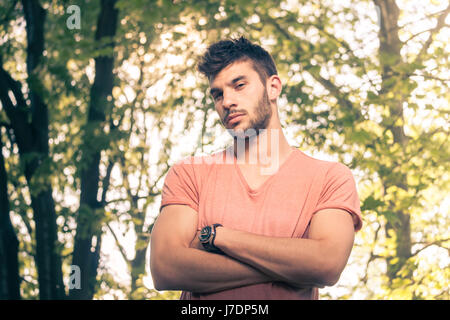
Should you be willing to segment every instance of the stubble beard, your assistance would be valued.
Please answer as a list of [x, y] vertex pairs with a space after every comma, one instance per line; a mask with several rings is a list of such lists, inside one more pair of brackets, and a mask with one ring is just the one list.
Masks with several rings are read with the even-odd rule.
[[271, 119], [272, 115], [272, 111], [269, 98], [266, 90], [264, 88], [262, 96], [258, 99], [257, 106], [255, 110], [255, 118], [250, 118], [248, 128], [231, 129], [227, 129], [228, 131], [235, 140], [239, 139], [243, 139], [248, 140], [251, 138], [257, 137], [261, 132], [267, 128]]

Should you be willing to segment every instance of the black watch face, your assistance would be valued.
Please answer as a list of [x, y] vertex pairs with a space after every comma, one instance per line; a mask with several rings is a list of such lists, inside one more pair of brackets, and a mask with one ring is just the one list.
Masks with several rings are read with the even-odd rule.
[[209, 239], [211, 235], [211, 232], [212, 230], [210, 226], [205, 226], [201, 231], [199, 237], [200, 242], [207, 242]]

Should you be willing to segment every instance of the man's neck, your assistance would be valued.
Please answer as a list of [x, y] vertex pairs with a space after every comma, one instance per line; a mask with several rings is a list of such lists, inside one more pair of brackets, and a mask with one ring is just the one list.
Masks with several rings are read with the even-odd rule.
[[249, 138], [241, 139], [234, 139], [234, 154], [238, 163], [244, 166], [252, 166], [262, 168], [274, 167], [278, 168], [279, 164], [282, 163], [292, 150], [287, 141], [281, 128], [262, 129], [258, 135]]

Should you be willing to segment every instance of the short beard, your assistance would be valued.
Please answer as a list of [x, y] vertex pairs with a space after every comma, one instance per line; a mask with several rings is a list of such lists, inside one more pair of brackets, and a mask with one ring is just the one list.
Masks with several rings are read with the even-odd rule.
[[236, 129], [238, 130], [231, 129], [227, 129], [234, 139], [249, 139], [257, 136], [268, 126], [272, 116], [272, 110], [266, 88], [264, 88], [262, 95], [258, 101], [257, 106], [255, 113], [255, 118], [250, 120], [249, 128], [245, 129]]

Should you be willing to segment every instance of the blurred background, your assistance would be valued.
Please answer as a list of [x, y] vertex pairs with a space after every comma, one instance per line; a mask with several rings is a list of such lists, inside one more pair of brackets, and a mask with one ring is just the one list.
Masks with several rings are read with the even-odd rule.
[[336, 286], [320, 290], [320, 299], [450, 299], [449, 137], [450, 33], [449, 1], [425, 0], [355, 0], [351, 1], [313, 0], [260, 1], [224, 0], [219, 1], [109, 0], [72, 1], [40, 0], [0, 0], [0, 299], [178, 299], [180, 292], [154, 290], [149, 269], [149, 246], [153, 224], [159, 212], [160, 195], [165, 175], [173, 163], [189, 155], [209, 154], [230, 144], [207, 90], [209, 84], [196, 70], [197, 59], [210, 44], [224, 38], [243, 35], [263, 46], [275, 59], [284, 87], [278, 106], [282, 123], [290, 144], [319, 159], [339, 161], [350, 167], [357, 182], [364, 222], [363, 228], [357, 235], [349, 262]]

